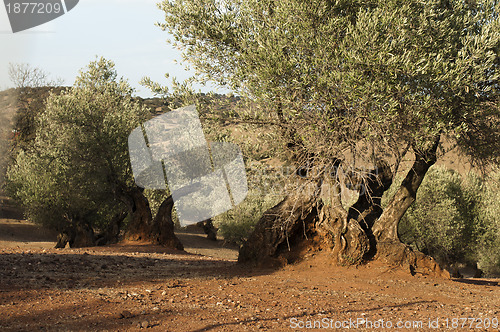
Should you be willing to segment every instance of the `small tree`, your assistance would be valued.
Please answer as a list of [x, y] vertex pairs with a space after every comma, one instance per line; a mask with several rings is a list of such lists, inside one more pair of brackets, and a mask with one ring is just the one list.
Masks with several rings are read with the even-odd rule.
[[[129, 237], [154, 240], [161, 237], [161, 243], [181, 248], [182, 246], [173, 233], [173, 225], [161, 223], [161, 227], [155, 228], [147, 199], [133, 181], [127, 146], [129, 133], [149, 116], [146, 108], [133, 101], [131, 96], [132, 90], [126, 81], [118, 78], [112, 62], [102, 58], [91, 63], [77, 78], [73, 87], [59, 95], [51, 95], [47, 100], [45, 110], [37, 117], [36, 136], [33, 145], [18, 153], [15, 164], [8, 171], [9, 189], [13, 196], [21, 201], [29, 218], [36, 222], [58, 230], [61, 234], [61, 247], [69, 240], [71, 246], [85, 246], [116, 241], [125, 216], [130, 215], [128, 231]], [[163, 215], [159, 213], [156, 218], [159, 225]], [[97, 238], [94, 233], [97, 228], [102, 231]]]
[[[200, 80], [212, 80], [252, 99], [272, 114], [294, 163], [300, 170], [301, 179], [297, 191], [265, 214], [240, 252], [240, 261], [278, 258], [299, 242], [319, 237], [321, 245], [332, 249], [336, 261], [345, 264], [359, 263], [376, 255], [389, 263], [407, 265], [413, 273], [439, 269], [433, 261], [401, 244], [397, 231], [400, 220], [415, 199], [416, 193], [429, 168], [439, 158], [438, 148], [445, 137], [457, 143], [464, 153], [479, 163], [498, 162], [500, 149], [499, 112], [498, 108], [500, 67], [500, 3], [496, 0], [473, 2], [462, 0], [346, 1], [202, 0], [163, 1], [160, 7], [166, 14], [162, 27], [173, 35], [177, 45], [183, 48], [185, 58], [201, 73]], [[389, 187], [402, 159], [408, 153], [414, 162], [386, 209], [380, 208], [380, 197]], [[343, 207], [340, 193], [344, 183], [359, 191], [359, 200], [347, 210]]]

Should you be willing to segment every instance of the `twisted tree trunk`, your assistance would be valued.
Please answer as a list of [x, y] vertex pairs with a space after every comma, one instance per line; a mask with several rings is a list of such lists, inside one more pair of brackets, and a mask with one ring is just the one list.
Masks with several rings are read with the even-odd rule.
[[96, 244], [99, 246], [101, 245], [114, 244], [119, 242], [120, 235], [120, 231], [122, 227], [124, 221], [128, 214], [126, 211], [122, 211], [122, 212], [115, 215], [108, 225], [104, 231], [97, 236]]
[[313, 239], [315, 234], [315, 225], [318, 219], [317, 197], [309, 195], [304, 191], [287, 197], [275, 206], [264, 213], [263, 217], [259, 221], [249, 238], [240, 249], [238, 261], [243, 262], [253, 261], [264, 264], [281, 265], [292, 262], [296, 259], [296, 250], [300, 251], [300, 243], [310, 238]]
[[147, 199], [143, 194], [143, 190], [137, 187], [130, 190], [128, 196], [130, 204], [130, 208], [132, 219], [127, 228], [126, 239], [136, 241], [148, 241], [175, 249], [183, 250], [183, 245], [174, 233], [174, 225], [172, 219], [173, 200], [171, 195], [166, 198], [162, 203], [154, 219]]
[[398, 234], [398, 226], [401, 219], [407, 210], [415, 200], [417, 191], [430, 167], [435, 164], [437, 157], [437, 150], [439, 143], [439, 137], [426, 149], [418, 149], [414, 148], [415, 160], [412, 166], [396, 193], [373, 226], [372, 231], [377, 244], [377, 258], [391, 265], [400, 265], [408, 268], [411, 274], [421, 273], [424, 274], [436, 274], [449, 278], [449, 273], [442, 270], [434, 259], [419, 252], [413, 251], [410, 247], [403, 244], [400, 240]]
[[439, 268], [432, 258], [413, 251], [399, 240], [397, 230], [398, 225], [403, 215], [416, 198], [416, 192], [430, 166], [435, 163], [439, 137], [435, 142], [423, 151], [414, 147], [415, 161], [399, 189], [384, 211], [381, 206], [381, 196], [392, 185], [393, 175], [388, 163], [382, 161], [361, 181], [347, 183], [348, 186], [356, 186], [359, 192], [358, 201], [346, 211], [342, 206], [341, 193], [341, 184], [338, 171], [341, 160], [335, 161], [332, 173], [318, 181], [308, 180], [302, 187], [314, 190], [304, 190], [290, 195], [277, 205], [266, 212], [256, 226], [254, 231], [240, 249], [239, 262], [270, 262], [282, 264], [301, 257], [305, 248], [318, 248], [330, 250], [334, 262], [343, 265], [359, 264], [373, 258], [380, 259], [389, 264], [407, 267], [411, 273], [435, 274], [449, 276]]

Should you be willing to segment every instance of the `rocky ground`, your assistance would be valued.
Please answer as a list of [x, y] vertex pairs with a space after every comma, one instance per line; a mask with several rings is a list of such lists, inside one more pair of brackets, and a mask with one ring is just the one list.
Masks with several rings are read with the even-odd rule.
[[222, 247], [221, 242], [213, 243], [197, 232], [178, 233], [189, 252], [174, 251], [142, 243], [131, 243], [87, 249], [51, 249], [50, 234], [28, 223], [9, 220], [1, 220], [0, 226], [0, 331], [136, 331], [140, 330], [163, 331], [269, 331], [312, 330], [306, 327], [338, 329], [349, 328], [362, 331], [399, 329], [409, 331], [442, 329], [453, 330], [497, 331], [500, 317], [500, 279], [461, 279], [445, 280], [422, 276], [412, 276], [405, 271], [390, 269], [375, 262], [358, 268], [332, 267], [326, 254], [312, 254], [303, 262], [280, 269], [258, 268], [236, 264], [236, 250]]

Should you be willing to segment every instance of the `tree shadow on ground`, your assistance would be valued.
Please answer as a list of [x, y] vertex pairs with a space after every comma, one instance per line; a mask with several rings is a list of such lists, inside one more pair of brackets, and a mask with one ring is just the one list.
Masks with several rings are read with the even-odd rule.
[[92, 250], [61, 250], [59, 254], [52, 251], [45, 253], [26, 251], [22, 253], [0, 253], [0, 290], [25, 289], [83, 289], [104, 287], [162, 280], [206, 278], [226, 278], [254, 276], [273, 272], [269, 269], [250, 269], [246, 266], [238, 264], [233, 260], [218, 259], [165, 248], [160, 253], [152, 246], [130, 245], [129, 246], [105, 247]]
[[496, 286], [500, 287], [500, 283], [496, 281], [485, 280], [473, 279], [466, 279], [462, 278], [460, 279], [453, 279], [453, 281], [460, 283], [477, 285], [484, 286]]
[[[125, 326], [133, 327], [145, 320], [149, 321], [149, 327], [154, 327], [156, 321], [173, 314], [179, 315], [183, 314], [170, 305], [168, 296], [184, 289], [188, 280], [225, 279], [252, 277], [273, 272], [268, 269], [251, 269], [232, 260], [217, 259], [156, 246], [136, 244], [130, 244], [84, 249], [71, 249], [51, 250], [46, 252], [27, 250], [23, 252], [0, 250], [0, 316], [0, 328], [4, 330], [13, 327], [27, 326], [50, 330], [96, 329], [114, 329]], [[162, 299], [157, 306], [162, 309], [153, 312], [151, 308], [155, 307], [153, 298]], [[119, 315], [125, 309], [131, 310], [132, 315]], [[67, 294], [67, 299], [61, 301], [61, 293]], [[162, 290], [167, 290], [168, 294], [162, 297]], [[95, 308], [105, 308], [103, 313], [100, 309], [96, 314]], [[144, 303], [147, 310], [138, 309]], [[134, 296], [132, 289], [139, 289]], [[147, 288], [153, 289], [152, 293], [148, 293]], [[58, 298], [57, 302], [53, 302], [52, 298]]]
[[0, 221], [0, 241], [21, 242], [54, 242], [54, 246], [57, 239], [57, 232], [48, 230], [40, 226], [17, 219], [4, 220], [5, 219]]

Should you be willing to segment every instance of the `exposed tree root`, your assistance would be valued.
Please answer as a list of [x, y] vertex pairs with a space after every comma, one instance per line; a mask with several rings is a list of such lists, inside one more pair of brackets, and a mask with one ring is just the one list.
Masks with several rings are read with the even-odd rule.
[[450, 279], [450, 273], [440, 267], [438, 263], [433, 258], [418, 251], [415, 251], [410, 247], [400, 242], [379, 242], [377, 245], [377, 254], [375, 258], [390, 266], [400, 267], [409, 271], [413, 275], [428, 275]]

